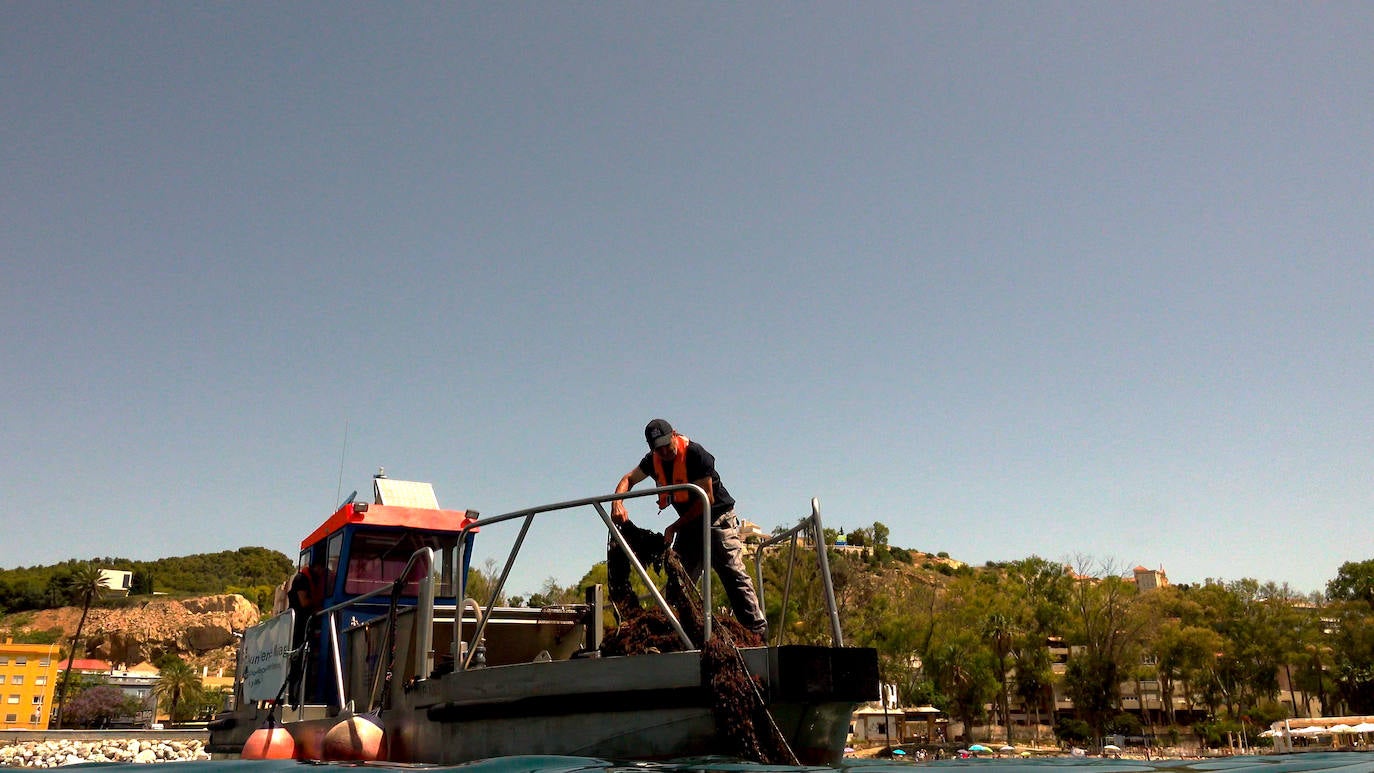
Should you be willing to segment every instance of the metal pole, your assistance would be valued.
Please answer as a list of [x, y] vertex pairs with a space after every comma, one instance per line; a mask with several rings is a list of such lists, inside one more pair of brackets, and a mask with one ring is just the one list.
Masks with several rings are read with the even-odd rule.
[[824, 542], [823, 531], [818, 498], [812, 498], [812, 519], [820, 572], [829, 604], [829, 613], [831, 625], [833, 647], [843, 647], [842, 634], [836, 605], [834, 601], [834, 590], [829, 568], [826, 547]]
[[420, 551], [425, 562], [425, 572], [419, 584], [419, 596], [416, 613], [415, 662], [418, 677], [422, 679], [428, 678], [433, 671], [434, 661], [433, 638], [434, 602], [436, 594], [435, 586], [439, 575], [433, 548], [424, 547]]
[[701, 589], [703, 608], [703, 645], [711, 639], [712, 619], [711, 590], [712, 565], [711, 556], [712, 541], [711, 536], [712, 517], [709, 499], [702, 488], [691, 486], [699, 496], [702, 504], [703, 560], [703, 577], [701, 583]]
[[[525, 516], [525, 521], [515, 542], [504, 568], [481, 619], [477, 623], [473, 638], [473, 646], [464, 660], [462, 666], [465, 671], [478, 650], [477, 646], [480, 641], [491, 614], [508, 578], [515, 559], [526, 537], [534, 517], [534, 513], [530, 513]], [[461, 609], [455, 617], [455, 626], [461, 631]], [[459, 537], [465, 538], [466, 530]]]
[[[332, 660], [337, 694], [337, 701], [340, 708], [344, 708], [344, 692], [336, 616], [334, 611], [330, 611], [327, 617], [329, 628]], [[304, 695], [304, 687], [301, 691]]]

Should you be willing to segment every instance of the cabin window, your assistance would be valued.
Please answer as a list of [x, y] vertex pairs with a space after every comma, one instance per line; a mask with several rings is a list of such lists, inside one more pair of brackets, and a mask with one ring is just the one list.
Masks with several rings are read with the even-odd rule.
[[333, 595], [336, 585], [336, 581], [343, 541], [343, 533], [336, 533], [330, 537], [327, 546], [325, 590], [324, 594], [326, 598]]
[[[428, 547], [435, 550], [436, 569], [441, 579], [441, 586], [435, 590], [438, 596], [451, 595], [449, 578], [444, 570], [446, 559], [452, 555], [453, 537], [447, 537], [442, 540], [438, 536], [413, 533], [388, 533], [376, 534], [358, 533], [353, 536], [344, 588], [345, 594], [356, 595], [367, 593], [387, 586], [398, 579], [413, 554], [421, 548]], [[413, 570], [409, 582], [402, 588], [403, 595], [416, 596], [419, 591], [419, 572]]]

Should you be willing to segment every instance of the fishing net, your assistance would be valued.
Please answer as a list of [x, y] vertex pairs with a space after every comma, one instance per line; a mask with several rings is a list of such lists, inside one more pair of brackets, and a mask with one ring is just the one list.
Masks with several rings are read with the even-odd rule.
[[[730, 616], [716, 615], [713, 620], [711, 639], [700, 646], [702, 682], [709, 690], [721, 754], [768, 764], [799, 765], [798, 761], [769, 713], [758, 682], [751, 675], [737, 647], [763, 645], [759, 637]], [[616, 630], [605, 637], [601, 651], [603, 655], [634, 655], [681, 651], [686, 649], [665, 612], [656, 606], [644, 609], [629, 582], [629, 561], [616, 545], [608, 547], [608, 582], [611, 600], [620, 622]], [[664, 595], [689, 638], [695, 643], [703, 642], [704, 618], [700, 594], [675, 552], [664, 546], [662, 535], [637, 527], [628, 521], [619, 528], [643, 565], [662, 568], [668, 575]]]

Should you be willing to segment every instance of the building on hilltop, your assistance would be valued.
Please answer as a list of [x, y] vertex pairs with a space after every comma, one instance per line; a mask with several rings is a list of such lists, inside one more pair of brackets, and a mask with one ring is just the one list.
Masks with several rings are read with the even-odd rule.
[[0, 646], [0, 709], [0, 729], [46, 730], [49, 726], [49, 707], [52, 703], [59, 671], [60, 653], [58, 644], [18, 644], [8, 637]]
[[1135, 582], [1138, 590], [1142, 592], [1169, 586], [1169, 581], [1162, 567], [1157, 570], [1151, 570], [1141, 566], [1136, 566], [1133, 570]]
[[104, 583], [103, 595], [111, 597], [128, 597], [132, 585], [132, 572], [124, 570], [105, 569], [101, 568], [99, 572]]

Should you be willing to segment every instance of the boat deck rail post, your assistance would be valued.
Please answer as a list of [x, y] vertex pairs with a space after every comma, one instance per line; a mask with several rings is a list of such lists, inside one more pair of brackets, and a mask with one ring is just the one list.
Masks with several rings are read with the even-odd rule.
[[[338, 616], [340, 612], [384, 594], [389, 594], [388, 624], [394, 626], [398, 608], [399, 590], [407, 583], [418, 562], [425, 570], [419, 580], [417, 603], [417, 629], [415, 641], [415, 659], [418, 673], [427, 674], [432, 672], [434, 655], [433, 648], [433, 618], [437, 570], [434, 549], [422, 546], [412, 554], [396, 580], [359, 596], [348, 599], [315, 613], [324, 617], [329, 626], [332, 666], [339, 708], [352, 711], [351, 701], [344, 701], [343, 673], [338, 635]], [[394, 653], [389, 653], [388, 657], [394, 657]]]
[[[471, 531], [521, 517], [525, 522], [508, 556], [500, 578], [492, 591], [485, 613], [477, 623], [472, 641], [479, 641], [535, 516], [552, 512], [590, 506], [594, 508], [641, 579], [646, 585], [688, 649], [695, 647], [671, 609], [603, 507], [604, 503], [685, 490], [700, 500], [702, 507], [703, 551], [703, 565], [708, 568], [701, 582], [704, 618], [704, 638], [709, 639], [711, 630], [710, 591], [710, 502], [704, 490], [694, 484], [677, 484], [635, 491], [594, 496], [541, 505], [474, 520], [462, 527], [458, 535], [453, 583], [458, 599], [464, 598], [466, 580], [460, 568], [464, 562], [467, 534]], [[462, 614], [457, 614], [454, 619], [453, 654], [456, 670], [467, 670], [475, 651], [462, 656]]]
[[[784, 590], [783, 603], [780, 614], [785, 617], [793, 570], [796, 560], [797, 536], [803, 532], [809, 531], [816, 549], [818, 570], [822, 583], [830, 623], [833, 647], [843, 647], [843, 641], [834, 589], [830, 572], [818, 498], [811, 498], [811, 513], [795, 526], [762, 542], [755, 552], [755, 567], [757, 579], [757, 592], [762, 606], [764, 590], [762, 563], [765, 549], [785, 540], [792, 541]], [[783, 620], [779, 619], [777, 644], [781, 644], [784, 629]]]

